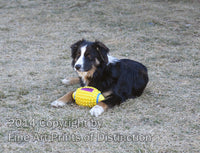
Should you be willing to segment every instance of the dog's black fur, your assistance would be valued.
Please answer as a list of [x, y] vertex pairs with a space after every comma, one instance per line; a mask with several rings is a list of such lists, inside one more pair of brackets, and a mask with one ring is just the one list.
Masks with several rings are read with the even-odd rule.
[[108, 105], [108, 107], [112, 107], [120, 104], [126, 100], [130, 98], [135, 98], [141, 95], [147, 84], [149, 79], [148, 78], [147, 68], [142, 64], [138, 62], [132, 60], [126, 59], [117, 60], [109, 64], [108, 54], [110, 50], [102, 43], [98, 41], [92, 42], [87, 41], [83, 39], [77, 42], [71, 46], [71, 57], [73, 58], [72, 63], [73, 68], [77, 61], [80, 56], [80, 47], [87, 45], [87, 48], [84, 57], [83, 71], [85, 72], [95, 69], [91, 76], [85, 78], [89, 79], [87, 84], [84, 83], [83, 77], [80, 76], [81, 84], [82, 86], [86, 86], [85, 85], [94, 87], [101, 91], [102, 93], [107, 92], [111, 92], [102, 102]]

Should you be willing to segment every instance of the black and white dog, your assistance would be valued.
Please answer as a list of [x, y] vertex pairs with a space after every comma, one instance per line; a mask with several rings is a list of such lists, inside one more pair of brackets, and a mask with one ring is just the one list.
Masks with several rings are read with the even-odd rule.
[[[132, 60], [126, 59], [121, 59], [119, 60], [113, 57], [108, 55], [109, 49], [102, 43], [98, 41], [92, 42], [87, 41], [83, 39], [77, 42], [71, 46], [72, 65], [75, 71], [78, 73], [79, 77], [75, 78], [67, 79], [62, 80], [63, 84], [70, 85], [74, 84], [79, 83], [83, 86], [91, 86], [96, 88], [101, 91], [105, 98], [106, 99], [100, 102], [90, 110], [90, 114], [97, 117], [101, 114], [106, 110], [116, 105], [119, 105], [126, 100], [130, 98], [135, 98], [140, 96], [145, 88], [148, 82], [148, 77], [147, 68], [142, 64], [138, 62]], [[73, 91], [72, 91], [55, 101], [50, 104], [55, 107], [63, 106], [69, 102], [73, 102], [72, 95]]]

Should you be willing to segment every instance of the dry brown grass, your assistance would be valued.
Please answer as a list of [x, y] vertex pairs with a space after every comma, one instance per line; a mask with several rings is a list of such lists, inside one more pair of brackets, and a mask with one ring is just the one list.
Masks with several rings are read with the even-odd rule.
[[[200, 105], [199, 101], [200, 81], [200, 3], [196, 1], [165, 1], [114, 0], [110, 1], [102, 0], [66, 1], [62, 0], [32, 1], [25, 0], [21, 1], [13, 1], [0, 0], [0, 7], [0, 79], [0, 113], [1, 117], [0, 128], [0, 152], [184, 152], [200, 152]], [[88, 113], [89, 109], [80, 107], [73, 104], [59, 109], [51, 108], [50, 103], [65, 93], [74, 89], [79, 86], [67, 87], [62, 86], [59, 80], [66, 76], [70, 77], [76, 75], [70, 65], [71, 63], [69, 45], [82, 38], [92, 40], [97, 39], [104, 42], [111, 49], [111, 54], [119, 58], [130, 58], [141, 62], [148, 66], [150, 81], [142, 97], [133, 100], [129, 100], [120, 106], [110, 110], [98, 118], [94, 118]], [[99, 133], [112, 136], [117, 133], [123, 135], [130, 135], [151, 136], [146, 142], [138, 141], [124, 142], [107, 141], [98, 142], [96, 136]], [[82, 138], [90, 133], [95, 135], [92, 141], [87, 142], [82, 139], [76, 143], [74, 139], [67, 142], [59, 142], [58, 137], [50, 142], [50, 136], [54, 133], [61, 135], [76, 135]], [[62, 129], [52, 125], [39, 125], [40, 121], [52, 122], [50, 121], [69, 121]], [[24, 138], [28, 138], [23, 141], [9, 142], [9, 134]], [[92, 119], [99, 126], [84, 126], [85, 121], [89, 124]], [[43, 137], [41, 141], [32, 139], [34, 135]], [[78, 128], [69, 124], [79, 121]], [[30, 121], [35, 121], [36, 125], [32, 125]]]

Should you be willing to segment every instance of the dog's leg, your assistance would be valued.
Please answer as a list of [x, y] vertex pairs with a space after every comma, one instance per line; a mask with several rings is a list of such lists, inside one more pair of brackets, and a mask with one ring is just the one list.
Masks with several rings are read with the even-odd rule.
[[65, 105], [66, 103], [73, 102], [74, 101], [72, 97], [73, 91], [70, 92], [66, 94], [62, 97], [51, 103], [51, 106], [56, 107], [61, 107]]
[[115, 94], [114, 95], [112, 91], [108, 91], [101, 94], [105, 95], [104, 96], [105, 98], [106, 99], [100, 102], [91, 109], [90, 112], [91, 115], [97, 117], [100, 115], [109, 108], [114, 107], [116, 105], [120, 105], [120, 104], [122, 101], [121, 97]]
[[93, 116], [97, 117], [102, 114], [102, 113], [108, 109], [108, 105], [103, 102], [99, 102], [98, 104], [93, 107], [90, 111], [90, 114]]
[[79, 77], [75, 77], [77, 78], [64, 79], [61, 80], [61, 82], [65, 85], [70, 85], [79, 84], [80, 82], [80, 81]]
[[[100, 102], [90, 110], [90, 114], [93, 116], [97, 117], [102, 114], [102, 113], [108, 109], [108, 105], [102, 102]], [[110, 96], [112, 93], [112, 91], [110, 90], [107, 91], [102, 93], [105, 98], [109, 98], [107, 97]]]

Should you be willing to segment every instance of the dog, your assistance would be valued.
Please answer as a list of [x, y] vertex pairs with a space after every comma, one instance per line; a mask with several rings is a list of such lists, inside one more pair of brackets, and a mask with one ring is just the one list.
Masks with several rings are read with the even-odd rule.
[[[109, 108], [116, 106], [114, 105], [119, 105], [125, 101], [130, 98], [135, 98], [141, 96], [149, 80], [147, 68], [142, 64], [138, 62], [128, 59], [118, 59], [109, 55], [109, 48], [101, 42], [98, 41], [92, 42], [82, 39], [71, 45], [72, 68], [78, 73], [78, 77], [69, 79], [63, 79], [62, 83], [66, 85], [71, 85], [80, 83], [81, 86], [91, 86], [96, 88], [101, 91], [105, 99], [93, 107], [90, 111], [90, 115], [97, 117]], [[66, 103], [75, 101], [72, 98], [73, 90], [50, 104], [54, 107], [63, 107]]]

